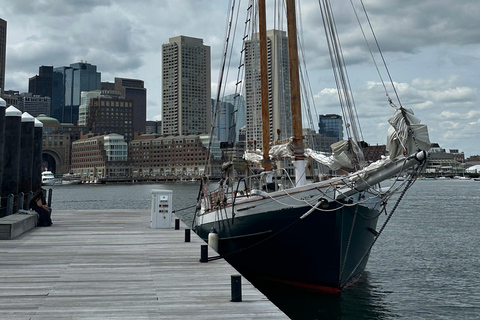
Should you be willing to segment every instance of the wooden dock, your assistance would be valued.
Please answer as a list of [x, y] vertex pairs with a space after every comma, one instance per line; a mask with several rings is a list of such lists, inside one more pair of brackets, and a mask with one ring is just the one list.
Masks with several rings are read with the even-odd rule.
[[[231, 276], [239, 273], [223, 260], [200, 263], [200, 246], [205, 243], [192, 232], [190, 242], [185, 242], [184, 226], [179, 229], [151, 229], [150, 224], [150, 215], [149, 211], [115, 210], [94, 211], [90, 210], [73, 211], [54, 211], [52, 215], [53, 227], [38, 227], [25, 233], [14, 239], [0, 241], [0, 319], [202, 319], [289, 319], [282, 312], [246, 280], [242, 278], [242, 302], [231, 302]], [[209, 255], [214, 255], [214, 251], [209, 251]]]

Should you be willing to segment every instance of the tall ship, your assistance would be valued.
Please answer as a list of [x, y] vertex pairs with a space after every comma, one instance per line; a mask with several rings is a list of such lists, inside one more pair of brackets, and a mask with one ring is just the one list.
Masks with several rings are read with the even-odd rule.
[[[248, 53], [255, 44], [259, 49], [259, 72], [261, 95], [258, 101], [262, 118], [255, 122], [261, 124], [261, 143], [248, 141], [242, 164], [227, 156], [235, 154], [235, 129], [226, 141], [220, 142], [224, 156], [221, 182], [210, 182], [208, 169], [201, 182], [193, 224], [194, 231], [244, 276], [252, 282], [263, 281], [309, 290], [339, 292], [360, 277], [366, 266], [371, 250], [405, 193], [414, 182], [425, 164], [430, 146], [427, 129], [413, 113], [387, 95], [386, 105], [393, 108], [393, 116], [388, 120], [390, 127], [387, 136], [387, 155], [372, 163], [366, 161], [362, 151], [362, 143], [356, 109], [354, 105], [344, 61], [329, 0], [319, 0], [321, 16], [319, 22], [323, 22], [342, 114], [349, 117], [346, 128], [348, 139], [333, 143], [330, 154], [305, 147], [302, 111], [307, 103], [303, 101], [305, 86], [300, 80], [306, 78], [304, 69], [299, 62], [298, 43], [302, 38], [297, 31], [297, 14], [295, 0], [286, 0], [286, 17], [288, 36], [288, 88], [290, 109], [283, 118], [291, 119], [291, 136], [281, 140], [272, 123], [276, 109], [272, 105], [272, 91], [269, 85], [273, 72], [269, 55], [273, 55], [271, 39], [267, 39], [265, 0], [249, 2], [245, 26], [252, 24], [252, 31], [246, 31], [242, 39], [241, 66], [248, 66]], [[234, 32], [232, 26], [241, 24], [233, 20], [227, 24], [225, 52], [220, 70], [227, 69]], [[246, 100], [250, 99], [247, 78], [249, 70], [245, 70], [243, 78], [237, 79], [236, 96], [245, 95]], [[223, 87], [219, 85], [215, 108], [220, 109]], [[234, 3], [229, 14], [234, 20], [240, 7]], [[229, 83], [223, 70], [219, 77], [221, 84]], [[403, 181], [391, 182], [391, 177], [406, 177]], [[388, 216], [380, 226], [379, 217], [382, 213]], [[207, 157], [207, 169], [212, 167], [212, 157]], [[324, 175], [319, 172], [324, 167]]]

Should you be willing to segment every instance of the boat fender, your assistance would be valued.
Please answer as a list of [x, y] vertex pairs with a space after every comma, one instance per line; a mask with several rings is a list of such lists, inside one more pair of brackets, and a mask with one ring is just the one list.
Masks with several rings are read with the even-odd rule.
[[212, 228], [208, 236], [208, 244], [211, 248], [217, 252], [218, 252], [218, 234], [215, 228]]

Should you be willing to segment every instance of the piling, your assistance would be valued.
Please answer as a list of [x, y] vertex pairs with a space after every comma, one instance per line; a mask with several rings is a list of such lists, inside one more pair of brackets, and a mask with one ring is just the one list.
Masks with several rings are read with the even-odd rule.
[[[25, 194], [32, 190], [32, 180], [33, 158], [33, 151], [34, 129], [35, 118], [28, 113], [24, 112], [21, 118], [21, 128], [20, 147], [19, 170], [19, 177], [18, 192], [21, 192]], [[24, 203], [19, 203], [19, 208], [23, 208]]]
[[21, 118], [22, 114], [19, 110], [12, 106], [6, 108], [5, 117], [4, 146], [4, 150], [8, 150], [8, 152], [3, 152], [3, 167], [1, 191], [2, 202], [0, 216], [6, 216], [6, 198], [9, 194], [13, 194], [15, 198], [13, 212], [17, 212], [15, 206], [18, 190], [20, 146], [21, 128]]
[[32, 191], [35, 192], [41, 188], [41, 175], [42, 169], [41, 165], [42, 159], [42, 143], [43, 127], [43, 123], [35, 118], [34, 129], [33, 152], [32, 178]]
[[191, 240], [191, 236], [190, 229], [185, 229], [185, 242], [190, 242]]

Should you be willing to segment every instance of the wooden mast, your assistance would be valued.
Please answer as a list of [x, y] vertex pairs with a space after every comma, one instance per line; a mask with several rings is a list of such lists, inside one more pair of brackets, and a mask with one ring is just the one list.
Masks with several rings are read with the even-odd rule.
[[267, 57], [267, 45], [266, 22], [266, 15], [265, 0], [258, 0], [259, 29], [260, 63], [261, 91], [262, 128], [262, 142], [263, 160], [263, 164], [265, 171], [271, 171], [271, 161], [269, 157], [270, 143], [270, 124], [269, 101], [268, 70], [267, 66], [268, 62]]
[[298, 57], [297, 40], [296, 19], [295, 0], [286, 0], [287, 16], [288, 45], [289, 53], [289, 66], [290, 76], [291, 98], [292, 119], [293, 139], [294, 154], [295, 158], [296, 180], [296, 185], [304, 185], [306, 182], [305, 167], [306, 163], [305, 162], [303, 142], [302, 117], [301, 112], [301, 99], [300, 92], [299, 69]]

